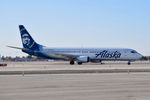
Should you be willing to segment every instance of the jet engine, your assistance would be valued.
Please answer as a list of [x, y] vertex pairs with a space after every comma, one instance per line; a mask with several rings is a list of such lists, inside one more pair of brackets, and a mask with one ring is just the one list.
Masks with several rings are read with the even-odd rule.
[[80, 56], [78, 57], [77, 58], [77, 62], [84, 63], [89, 62], [89, 57], [87, 56]]

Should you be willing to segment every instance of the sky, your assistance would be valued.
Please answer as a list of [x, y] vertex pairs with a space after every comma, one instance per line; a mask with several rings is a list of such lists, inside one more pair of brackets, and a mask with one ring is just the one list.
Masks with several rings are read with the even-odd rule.
[[26, 56], [26, 54], [21, 52], [21, 51], [6, 47], [8, 45], [22, 47], [22, 45], [18, 25], [24, 25], [36, 42], [43, 45], [50, 47], [83, 47], [110, 48], [131, 48], [136, 50], [140, 53], [144, 55], [150, 55], [150, 0], [0, 0], [0, 56]]

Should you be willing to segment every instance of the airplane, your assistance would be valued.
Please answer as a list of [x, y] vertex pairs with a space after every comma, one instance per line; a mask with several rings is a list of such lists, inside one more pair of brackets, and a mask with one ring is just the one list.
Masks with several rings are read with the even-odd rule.
[[135, 50], [127, 48], [49, 48], [40, 44], [39, 44], [36, 42], [34, 40], [26, 29], [23, 25], [19, 25], [19, 28], [22, 42], [23, 48], [11, 46], [8, 46], [8, 47], [22, 50], [23, 52], [28, 54], [31, 55], [47, 59], [60, 60], [70, 61], [70, 64], [73, 65], [75, 64], [75, 62], [80, 65], [83, 63], [93, 62], [98, 63], [96, 62], [102, 63], [102, 61], [128, 61], [128, 66], [129, 64], [130, 66], [131, 62], [141, 59], [143, 56]]

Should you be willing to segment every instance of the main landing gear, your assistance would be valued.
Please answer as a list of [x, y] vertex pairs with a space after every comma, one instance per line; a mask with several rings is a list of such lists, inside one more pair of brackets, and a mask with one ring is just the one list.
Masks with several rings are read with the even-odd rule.
[[[70, 62], [70, 65], [74, 65], [75, 63], [74, 59], [73, 61], [72, 59]], [[78, 65], [82, 65], [82, 62], [77, 62]]]
[[75, 64], [74, 60], [71, 60], [70, 63], [70, 65], [74, 65]]
[[78, 62], [77, 61], [78, 65], [82, 65], [82, 62]]

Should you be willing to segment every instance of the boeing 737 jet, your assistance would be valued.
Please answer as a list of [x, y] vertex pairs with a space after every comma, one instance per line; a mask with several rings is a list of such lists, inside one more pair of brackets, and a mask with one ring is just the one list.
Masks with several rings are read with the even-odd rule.
[[19, 28], [21, 36], [23, 48], [16, 47], [10, 46], [9, 47], [13, 48], [20, 49], [24, 52], [30, 55], [34, 55], [35, 56], [44, 58], [49, 59], [61, 60], [65, 60], [70, 61], [71, 66], [72, 65], [76, 63], [75, 62], [78, 64], [86, 63], [91, 62], [99, 62], [112, 60], [115, 61], [128, 61], [128, 65], [129, 64], [133, 61], [138, 60], [143, 57], [142, 56], [142, 55], [136, 51], [132, 49], [122, 48], [49, 48], [45, 46], [41, 45], [34, 41], [34, 40], [28, 32], [23, 25], [19, 25]]

